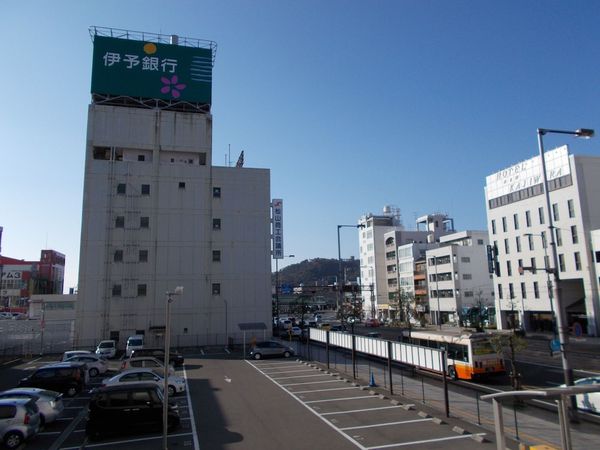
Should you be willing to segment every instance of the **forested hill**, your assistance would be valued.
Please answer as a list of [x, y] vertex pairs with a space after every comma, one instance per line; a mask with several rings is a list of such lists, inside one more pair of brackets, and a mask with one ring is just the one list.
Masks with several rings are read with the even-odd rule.
[[[339, 271], [339, 261], [335, 259], [316, 258], [303, 261], [299, 263], [289, 265], [279, 271], [279, 285], [285, 284], [298, 287], [301, 283], [305, 286], [311, 286], [318, 285], [322, 286], [333, 285], [338, 277]], [[352, 259], [342, 261], [342, 273], [346, 282], [356, 282], [359, 276], [360, 264], [359, 260]], [[271, 275], [275, 284], [275, 273]]]

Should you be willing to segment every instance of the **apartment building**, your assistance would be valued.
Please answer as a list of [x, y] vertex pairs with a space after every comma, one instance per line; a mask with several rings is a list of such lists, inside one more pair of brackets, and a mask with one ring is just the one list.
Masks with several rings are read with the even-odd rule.
[[600, 158], [570, 154], [567, 145], [545, 153], [551, 210], [547, 211], [542, 178], [542, 168], [539, 155], [487, 176], [485, 189], [489, 239], [497, 251], [498, 270], [494, 278], [495, 301], [499, 328], [521, 327], [527, 330], [551, 330], [555, 304], [552, 297], [551, 277], [548, 271], [554, 268], [550, 244], [549, 214], [552, 214], [558, 262], [560, 300], [569, 326], [578, 326], [590, 335], [598, 335], [600, 323], [600, 305], [598, 293], [598, 279], [600, 208], [597, 198], [600, 188]]

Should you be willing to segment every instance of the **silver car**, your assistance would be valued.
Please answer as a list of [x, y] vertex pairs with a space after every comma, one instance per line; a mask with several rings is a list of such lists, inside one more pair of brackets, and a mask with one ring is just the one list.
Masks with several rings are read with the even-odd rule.
[[56, 419], [64, 409], [62, 394], [54, 391], [37, 388], [16, 388], [0, 392], [0, 399], [10, 398], [33, 399], [38, 407], [40, 415], [41, 425], [55, 421]]
[[40, 428], [40, 414], [34, 399], [12, 398], [0, 399], [0, 439], [8, 449], [15, 449], [21, 445], [23, 441], [37, 434]]
[[[139, 368], [126, 370], [110, 378], [103, 380], [101, 387], [121, 384], [126, 383], [135, 383], [146, 382], [153, 383], [162, 389], [164, 386], [164, 378], [149, 368]], [[185, 379], [182, 377], [172, 375], [168, 377], [168, 392], [170, 396], [185, 391]]]
[[82, 362], [87, 364], [88, 368], [88, 373], [90, 377], [95, 377], [100, 374], [104, 374], [108, 369], [108, 363], [106, 360], [95, 354], [81, 354], [69, 357], [64, 362]]
[[295, 353], [294, 349], [275, 341], [265, 341], [256, 343], [250, 350], [250, 357], [257, 360], [261, 359], [265, 357], [274, 357], [281, 356], [287, 358], [294, 355]]

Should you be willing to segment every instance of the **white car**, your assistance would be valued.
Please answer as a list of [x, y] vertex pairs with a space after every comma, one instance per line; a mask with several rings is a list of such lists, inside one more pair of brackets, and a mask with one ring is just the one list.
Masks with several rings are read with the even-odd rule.
[[[103, 380], [102, 386], [118, 385], [122, 383], [145, 383], [147, 382], [154, 383], [162, 389], [164, 386], [164, 380], [162, 376], [156, 373], [152, 369], [144, 368], [132, 369], [124, 371], [110, 378]], [[170, 396], [185, 391], [185, 379], [182, 377], [173, 375], [168, 377], [168, 392]]]
[[88, 355], [92, 354], [92, 352], [87, 350], [71, 350], [73, 351], [68, 351], [64, 352], [61, 361], [65, 361], [70, 358], [74, 356], [83, 355]]
[[90, 353], [88, 354], [81, 354], [72, 356], [66, 359], [65, 362], [79, 362], [86, 363], [88, 368], [88, 373], [90, 377], [94, 377], [100, 374], [104, 374], [108, 369], [108, 364], [106, 360], [94, 354]]
[[112, 340], [102, 340], [98, 345], [95, 351], [96, 355], [108, 359], [116, 357], [116, 341]]
[[[579, 409], [598, 414], [600, 414], [600, 392], [595, 392], [593, 393], [589, 393], [576, 395], [576, 402]], [[600, 385], [600, 375], [595, 377], [584, 378], [577, 380], [574, 383], [575, 386], [595, 385]]]
[[[121, 370], [126, 370], [136, 368], [148, 368], [161, 375], [164, 373], [164, 366], [162, 362], [156, 358], [152, 357], [132, 357], [134, 358], [124, 359], [121, 365]], [[169, 373], [170, 375], [174, 373], [174, 370], [172, 366], [169, 366]]]

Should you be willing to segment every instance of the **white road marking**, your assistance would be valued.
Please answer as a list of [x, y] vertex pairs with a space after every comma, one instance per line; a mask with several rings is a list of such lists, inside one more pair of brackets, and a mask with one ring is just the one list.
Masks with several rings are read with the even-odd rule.
[[[348, 414], [349, 413], [362, 412], [387, 409], [399, 408], [402, 406], [400, 405], [393, 405], [395, 406], [390, 406], [371, 408], [357, 409], [353, 410], [339, 411], [334, 412], [322, 413], [323, 416], [328, 415]], [[412, 406], [414, 405], [409, 405]]]
[[279, 384], [284, 387], [290, 386], [305, 385], [313, 384], [330, 383], [341, 383], [344, 381], [340, 380], [325, 380], [323, 381], [305, 382], [299, 383]]
[[301, 394], [305, 393], [322, 392], [330, 391], [347, 390], [360, 389], [360, 387], [356, 386], [347, 386], [349, 387], [335, 388], [326, 389], [312, 390], [298, 391], [294, 391], [295, 394]]
[[291, 377], [282, 377], [272, 378], [275, 380], [294, 379], [295, 378], [307, 378], [311, 377], [328, 376], [325, 374], [316, 374], [312, 375], [303, 375]]
[[187, 378], [187, 373], [184, 364], [183, 370], [186, 387], [186, 394], [188, 405], [188, 409], [190, 417], [192, 429], [194, 448], [196, 450], [200, 450], [199, 441], [198, 437], [195, 423], [193, 410]]
[[341, 431], [369, 428], [388, 426], [394, 425], [407, 424], [422, 422], [427, 421], [432, 421], [434, 418], [426, 418], [422, 419], [419, 419], [403, 421], [392, 422], [384, 423], [380, 423], [376, 424], [359, 426], [340, 428]]
[[294, 373], [305, 372], [313, 372], [316, 370], [314, 369], [308, 369], [304, 370], [293, 370], [285, 371], [273, 372], [269, 372], [269, 375], [278, 374]]
[[[86, 444], [85, 448], [101, 447], [110, 446], [121, 444], [124, 444], [132, 442], [140, 442], [152, 440], [163, 439], [162, 435], [144, 438], [131, 439], [127, 440], [106, 442], [107, 443], [90, 444]], [[178, 434], [169, 434], [168, 437], [175, 437], [188, 436], [193, 433], [180, 433]], [[78, 446], [72, 447], [61, 448], [61, 450], [80, 450], [82, 446]]]
[[452, 436], [445, 438], [441, 438], [426, 440], [407, 442], [391, 444], [374, 446], [375, 447], [368, 447], [364, 450], [379, 449], [406, 446], [438, 442], [449, 440], [461, 439], [466, 438], [471, 438], [471, 436], [483, 436], [487, 433], [477, 433], [479, 434], [468, 435], [464, 435]]
[[342, 398], [336, 398], [319, 400], [307, 401], [303, 403], [307, 403], [305, 404], [319, 403], [335, 401], [345, 401], [363, 399], [378, 399], [380, 398], [378, 396], [370, 395], [367, 396], [352, 397]]

